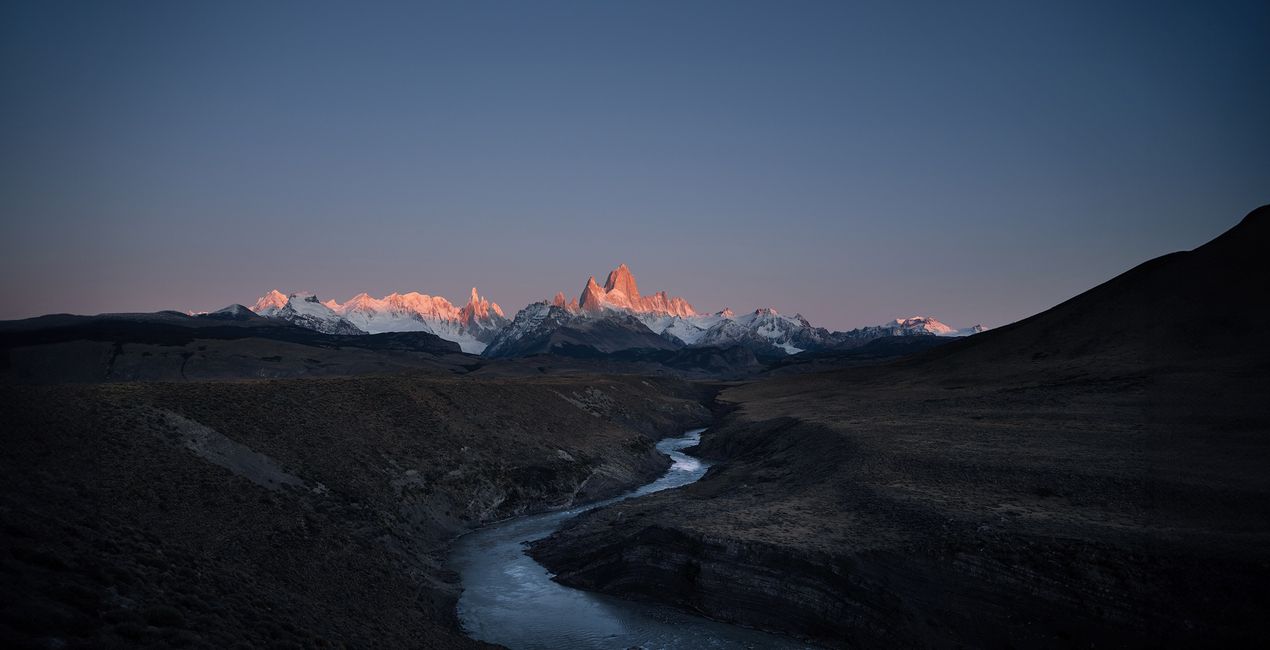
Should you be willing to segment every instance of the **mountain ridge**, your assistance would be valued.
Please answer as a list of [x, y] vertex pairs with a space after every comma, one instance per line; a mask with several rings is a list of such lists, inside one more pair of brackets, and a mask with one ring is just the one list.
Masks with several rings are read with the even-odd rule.
[[[927, 316], [900, 317], [888, 323], [840, 332], [812, 325], [802, 314], [787, 316], [768, 306], [738, 315], [729, 309], [703, 314], [682, 297], [660, 291], [644, 296], [630, 267], [623, 263], [609, 271], [602, 286], [591, 274], [578, 298], [571, 301], [560, 291], [549, 301], [531, 303], [509, 319], [499, 305], [472, 289], [468, 302], [460, 308], [446, 298], [415, 292], [393, 293], [377, 299], [363, 292], [343, 303], [332, 300], [320, 303], [308, 293], [285, 294], [275, 289], [258, 299], [251, 311], [263, 316], [285, 319], [304, 327], [335, 333], [410, 331], [426, 331], [460, 344], [464, 352], [497, 356], [543, 352], [552, 331], [566, 327], [570, 331], [558, 337], [572, 345], [614, 351], [638, 344], [651, 351], [688, 347], [746, 347], [762, 357], [773, 358], [814, 350], [855, 347], [876, 339], [897, 336], [966, 336], [985, 330], [981, 325], [958, 329]], [[587, 323], [587, 319], [604, 319], [603, 327]], [[611, 318], [608, 314], [625, 314], [633, 318]]]

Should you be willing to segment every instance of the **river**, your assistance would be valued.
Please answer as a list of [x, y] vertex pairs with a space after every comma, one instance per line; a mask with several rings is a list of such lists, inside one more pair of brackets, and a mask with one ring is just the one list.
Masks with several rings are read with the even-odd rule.
[[458, 539], [450, 557], [450, 566], [460, 574], [463, 588], [457, 611], [465, 633], [476, 639], [501, 644], [515, 650], [592, 648], [599, 649], [642, 648], [646, 650], [705, 648], [802, 648], [793, 640], [705, 619], [662, 606], [628, 601], [597, 593], [573, 589], [552, 581], [550, 573], [525, 553], [525, 543], [546, 537], [568, 519], [593, 508], [695, 482], [707, 472], [708, 464], [680, 451], [698, 442], [702, 429], [658, 442], [657, 449], [671, 457], [673, 464], [662, 477], [624, 495], [573, 509], [511, 519], [477, 530]]

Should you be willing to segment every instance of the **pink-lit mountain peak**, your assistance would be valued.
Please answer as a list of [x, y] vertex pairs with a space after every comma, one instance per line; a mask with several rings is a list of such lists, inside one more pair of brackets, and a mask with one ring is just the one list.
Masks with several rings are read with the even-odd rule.
[[618, 290], [625, 295], [630, 301], [635, 302], [639, 301], [640, 297], [636, 281], [630, 271], [629, 267], [623, 263], [609, 273], [604, 286], [605, 293], [610, 294]]
[[948, 336], [957, 334], [957, 330], [931, 317], [921, 316], [916, 316], [905, 318], [898, 318], [885, 325], [887, 326], [905, 330], [919, 331], [940, 336]]
[[603, 287], [597, 283], [593, 275], [589, 278], [578, 301], [578, 305], [583, 311], [598, 312], [604, 309], [621, 309], [636, 313], [688, 317], [697, 315], [696, 311], [687, 301], [680, 297], [670, 297], [664, 290], [648, 296], [641, 296], [635, 278], [626, 264], [622, 264], [610, 272]]
[[557, 292], [552, 300], [551, 304], [557, 307], [563, 308], [570, 312], [579, 312], [579, 304], [578, 300], [567, 300], [563, 292]]
[[[499, 305], [480, 296], [476, 288], [473, 287], [469, 302], [461, 309], [442, 296], [434, 296], [416, 292], [392, 293], [380, 298], [376, 298], [364, 292], [358, 294], [342, 304], [330, 299], [324, 304], [340, 314], [361, 313], [370, 315], [381, 314], [415, 314], [425, 317], [453, 320], [471, 320], [472, 316], [485, 321], [491, 314], [503, 317], [503, 311]], [[274, 300], [272, 292], [260, 301]]]
[[479, 295], [477, 288], [472, 287], [469, 302], [459, 310], [459, 317], [462, 322], [469, 323], [489, 321], [492, 314], [500, 318], [506, 317], [499, 305]]
[[445, 298], [416, 292], [394, 293], [378, 298], [362, 292], [342, 303], [332, 300], [319, 304], [316, 297], [306, 293], [287, 295], [275, 290], [260, 298], [253, 309], [259, 315], [290, 320], [304, 319], [304, 326], [330, 333], [374, 333], [408, 331], [426, 331], [455, 342], [466, 352], [479, 353], [486, 343], [507, 321], [500, 306], [480, 295], [477, 289], [473, 287], [468, 304], [458, 307]]
[[259, 314], [267, 311], [271, 312], [280, 309], [286, 305], [289, 297], [278, 290], [274, 289], [258, 299], [251, 310]]

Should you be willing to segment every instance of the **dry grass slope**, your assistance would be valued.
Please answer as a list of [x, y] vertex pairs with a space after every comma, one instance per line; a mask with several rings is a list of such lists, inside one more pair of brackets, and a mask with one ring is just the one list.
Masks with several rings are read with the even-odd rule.
[[1270, 318], [1270, 272], [1260, 260], [1270, 247], [1270, 209], [1261, 208], [1224, 236], [1197, 250], [1156, 259], [1034, 318], [884, 366], [772, 379], [727, 389], [720, 398], [736, 410], [705, 436], [700, 452], [721, 462], [704, 480], [683, 490], [589, 514], [534, 550], [567, 583], [636, 597], [668, 600], [706, 614], [797, 634], [834, 646], [1185, 646], [1266, 644], [1270, 636], [1263, 614], [1270, 609], [1270, 345], [1255, 327]]
[[0, 385], [4, 453], [0, 462], [0, 638], [7, 647], [174, 647], [467, 647], [475, 644], [458, 632], [452, 613], [458, 585], [440, 565], [449, 539], [473, 524], [608, 495], [660, 473], [666, 461], [653, 450], [653, 439], [708, 419], [695, 386], [677, 380], [601, 377], [483, 380], [408, 376], [321, 379], [35, 386]]

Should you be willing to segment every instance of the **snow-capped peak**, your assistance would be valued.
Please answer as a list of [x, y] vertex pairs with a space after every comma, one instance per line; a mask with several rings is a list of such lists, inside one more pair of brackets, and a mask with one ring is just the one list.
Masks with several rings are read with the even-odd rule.
[[835, 332], [834, 335], [845, 341], [855, 342], [890, 336], [932, 336], [951, 337], [972, 335], [987, 330], [981, 324], [967, 328], [957, 329], [947, 325], [934, 318], [925, 316], [915, 316], [906, 318], [898, 318], [882, 325], [859, 328], [846, 332]]
[[278, 310], [284, 307], [288, 302], [288, 296], [277, 290], [273, 289], [258, 299], [251, 309], [256, 313], [262, 316], [269, 316]]
[[470, 300], [460, 311], [460, 318], [466, 322], [489, 322], [493, 317], [505, 318], [504, 312], [499, 305], [480, 296], [475, 286], [471, 290]]
[[342, 317], [327, 305], [320, 302], [316, 295], [306, 292], [298, 292], [286, 295], [274, 289], [256, 301], [252, 311], [261, 316], [287, 321], [299, 326], [329, 334], [348, 335], [366, 334], [367, 333]]
[[[311, 293], [298, 293], [287, 296], [275, 289], [257, 301], [254, 311], [262, 316], [282, 318], [310, 328], [331, 333], [376, 333], [402, 331], [425, 331], [458, 343], [465, 352], [479, 353], [507, 321], [500, 306], [482, 296], [473, 287], [468, 303], [460, 309], [445, 298], [416, 292], [392, 293], [378, 299], [363, 291], [342, 303], [332, 300], [321, 302]], [[291, 313], [306, 316], [302, 320]]]
[[906, 318], [898, 318], [883, 326], [893, 328], [907, 332], [932, 334], [939, 336], [957, 336], [957, 330], [931, 317], [921, 316], [914, 316]]
[[500, 306], [472, 287], [462, 308], [443, 297], [414, 292], [392, 293], [378, 299], [363, 291], [343, 303], [332, 300], [320, 303], [315, 295], [306, 293], [285, 294], [275, 289], [258, 299], [251, 311], [263, 316], [284, 319], [314, 329], [336, 333], [427, 331], [459, 344], [465, 352], [480, 353], [490, 342], [499, 341], [499, 348], [517, 349], [517, 339], [571, 323], [589, 331], [602, 332], [611, 319], [637, 321], [667, 342], [674, 345], [727, 347], [740, 344], [759, 352], [793, 354], [806, 350], [858, 345], [880, 337], [920, 335], [963, 336], [983, 331], [982, 325], [957, 330], [927, 315], [899, 318], [885, 324], [836, 333], [813, 325], [801, 313], [789, 317], [768, 306], [738, 315], [728, 307], [712, 314], [698, 314], [689, 302], [661, 291], [648, 295], [641, 294], [631, 269], [623, 263], [609, 272], [603, 285], [590, 275], [578, 300], [568, 300], [562, 291], [551, 300], [533, 304], [518, 313], [512, 327]]

